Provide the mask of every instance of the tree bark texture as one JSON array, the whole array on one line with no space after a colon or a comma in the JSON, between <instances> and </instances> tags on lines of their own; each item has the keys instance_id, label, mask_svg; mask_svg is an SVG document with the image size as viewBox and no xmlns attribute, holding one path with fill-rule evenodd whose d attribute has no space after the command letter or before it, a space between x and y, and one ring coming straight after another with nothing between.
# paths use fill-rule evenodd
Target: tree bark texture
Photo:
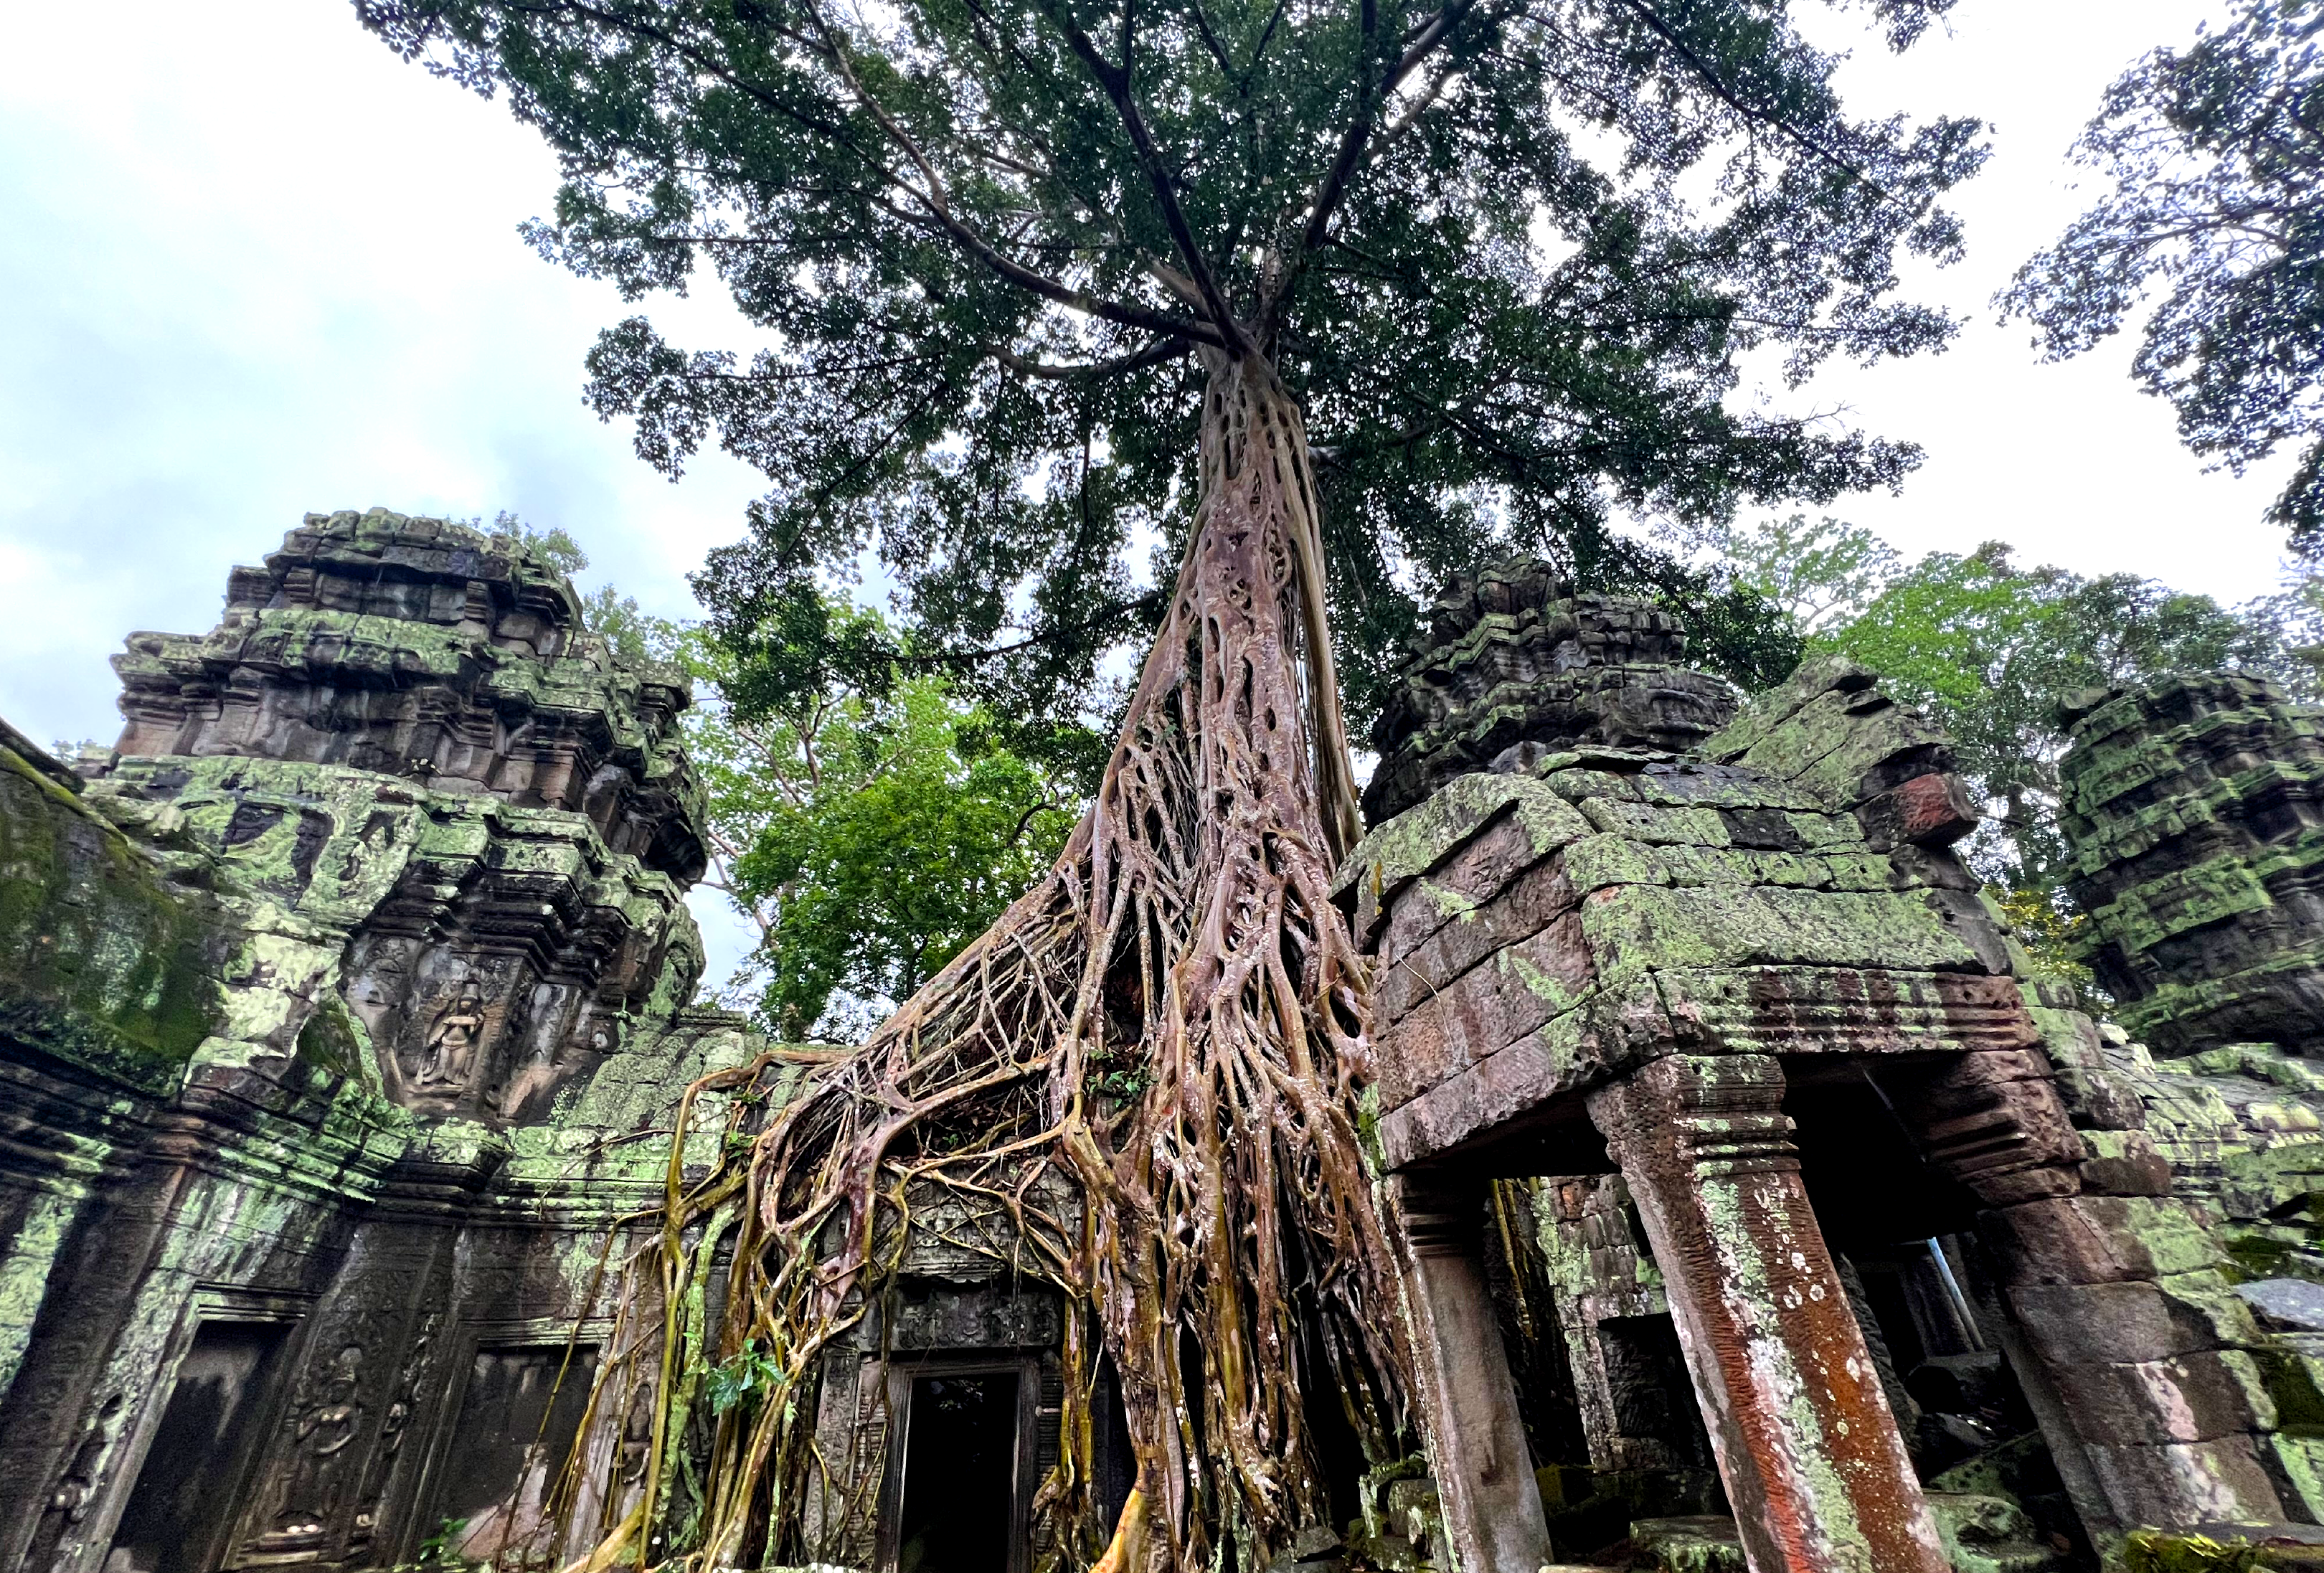
<instances>
[{"instance_id":1,"label":"tree bark texture","mask_svg":"<svg viewBox=\"0 0 2324 1573\"><path fill-rule=\"evenodd\" d=\"M985 1254L1061 1292L1067 1310L1060 1460L1035 1499L1068 1566L1194 1570L1231 1539L1241 1566L1265 1567L1301 1527L1330 1520L1315 1404L1381 1463L1406 1447L1410 1358L1391 1259L1356 1127L1357 1099L1370 1072L1364 964L1329 896L1332 873L1360 830L1324 612L1319 509L1297 406L1264 361L1212 352L1202 428L1201 503L1177 584L1094 803L1054 869L857 1050L810 1072L803 1088L749 1140L739 1135L776 1057L698 1082L685 1099L658 1237L632 1262L596 1401L609 1415L648 1390L655 1421L644 1485L649 1566L698 1545L709 1568L762 1554L812 1557L809 1500L879 1471L820 1457L810 1396L824 1350L877 1308L914 1235ZM1121 1524L1102 1523L1092 1489L1091 1416L1102 1348L1119 1375L1139 1480ZM739 1091L719 1164L691 1183L679 1169L700 1093ZM699 1312L713 1248L731 1235L736 1261L719 1327ZM702 1394L713 1367L729 1372L725 1412L711 1419ZM759 1385L734 1403L732 1373L753 1361ZM573 1476L568 1497L627 1508Z\"/></svg>"}]
</instances>

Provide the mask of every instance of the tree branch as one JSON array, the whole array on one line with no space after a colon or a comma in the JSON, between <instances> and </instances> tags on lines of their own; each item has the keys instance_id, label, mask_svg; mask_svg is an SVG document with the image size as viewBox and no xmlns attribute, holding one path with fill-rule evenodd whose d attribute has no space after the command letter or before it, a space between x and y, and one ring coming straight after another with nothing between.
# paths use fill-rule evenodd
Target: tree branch
<instances>
[{"instance_id":1,"label":"tree branch","mask_svg":"<svg viewBox=\"0 0 2324 1573\"><path fill-rule=\"evenodd\" d=\"M1003 348L992 347L986 351L994 360L1021 375L1045 380L1095 379L1139 370L1159 363L1185 352L1191 346L1185 338L1179 336L1162 339L1131 354L1101 362L1079 364L1059 364L1035 361Z\"/></svg>"},{"instance_id":2,"label":"tree branch","mask_svg":"<svg viewBox=\"0 0 2324 1573\"><path fill-rule=\"evenodd\" d=\"M1375 89L1360 81L1356 106L1343 133L1333 162L1311 199L1299 245L1299 257L1284 272L1281 283L1261 309L1262 320L1270 320L1310 255L1320 248L1370 143L1375 106L1382 102L1448 38L1475 4L1475 0L1450 0L1412 36L1409 44L1384 73ZM1364 7L1365 60L1368 63L1376 15L1369 0ZM1425 108L1442 87L1442 82L1415 111Z\"/></svg>"},{"instance_id":3,"label":"tree branch","mask_svg":"<svg viewBox=\"0 0 2324 1573\"><path fill-rule=\"evenodd\" d=\"M1716 97L1748 121L1769 125L1803 150L1866 185L1884 201L1893 200L1889 193L1855 164L1825 149L1782 118L1756 110L1745 104L1712 69L1646 0L1623 0L1624 4L1671 46Z\"/></svg>"},{"instance_id":4,"label":"tree branch","mask_svg":"<svg viewBox=\"0 0 2324 1573\"><path fill-rule=\"evenodd\" d=\"M1053 13L1071 48L1112 101L1161 208L1167 228L1202 298L1216 333L1198 336L1219 345L1236 359L1250 353L1250 344L1233 315L1176 196L1172 181L1131 92L1131 0L1123 0L1123 65L1118 69L1103 59L1085 32L1060 12Z\"/></svg>"}]
</instances>

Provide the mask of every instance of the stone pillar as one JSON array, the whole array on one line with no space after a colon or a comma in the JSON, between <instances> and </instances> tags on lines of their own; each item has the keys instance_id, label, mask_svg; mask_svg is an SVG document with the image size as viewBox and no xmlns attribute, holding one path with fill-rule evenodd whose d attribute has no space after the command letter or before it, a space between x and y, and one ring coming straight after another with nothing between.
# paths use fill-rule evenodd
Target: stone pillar
<instances>
[{"instance_id":1,"label":"stone pillar","mask_svg":"<svg viewBox=\"0 0 2324 1573\"><path fill-rule=\"evenodd\" d=\"M1434 1176L1407 1173L1392 1177L1400 1251L1431 1451L1446 1529L1462 1573L1533 1573L1552 1559L1540 1495L1482 1259L1483 1185L1444 1182Z\"/></svg>"},{"instance_id":2,"label":"stone pillar","mask_svg":"<svg viewBox=\"0 0 2324 1573\"><path fill-rule=\"evenodd\" d=\"M1782 1101L1783 1071L1769 1056L1666 1057L1591 1095L1589 1108L1620 1166L1654 1250L1752 1573L1946 1573L1949 1564L1865 1342L1807 1200Z\"/></svg>"},{"instance_id":3,"label":"stone pillar","mask_svg":"<svg viewBox=\"0 0 2324 1573\"><path fill-rule=\"evenodd\" d=\"M2035 1050L1971 1052L1916 1080L1897 1105L1918 1128L1930 1163L1968 1188L1985 1206L1978 1226L2035 1372L2019 1371L2032 1398L2040 1384L2055 1392L2055 1405L2036 1404L2055 1454L2095 1538L2141 1525L2182 1526L2209 1522L2272 1522L2285 1515L2262 1457L2275 1416L2261 1370L2250 1351L2264 1340L2220 1270L2227 1261L2218 1235L2170 1192L2171 1173L2142 1132L2077 1130L2047 1063ZM2078 1455L2090 1479L2079 1483L2069 1462Z\"/></svg>"}]
</instances>

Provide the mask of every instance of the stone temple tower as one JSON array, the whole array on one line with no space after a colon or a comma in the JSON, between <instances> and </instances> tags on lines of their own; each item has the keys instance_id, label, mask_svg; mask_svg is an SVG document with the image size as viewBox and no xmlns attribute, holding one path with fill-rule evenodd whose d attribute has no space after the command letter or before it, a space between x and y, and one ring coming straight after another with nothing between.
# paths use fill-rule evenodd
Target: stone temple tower
<instances>
[{"instance_id":1,"label":"stone temple tower","mask_svg":"<svg viewBox=\"0 0 2324 1573\"><path fill-rule=\"evenodd\" d=\"M445 1522L466 1522L478 1555L538 1503L578 1422L603 1333L589 1319L591 1272L613 1224L659 1196L669 1108L693 1077L756 1053L739 1019L689 1007L703 950L683 896L703 868L703 796L678 741L688 685L676 670L627 666L584 628L572 586L517 539L379 510L309 516L261 566L235 571L219 625L204 635L137 633L121 657L123 738L67 768L0 728L0 1567L69 1573L243 1567L350 1568L406 1562Z\"/></svg>"}]
</instances>

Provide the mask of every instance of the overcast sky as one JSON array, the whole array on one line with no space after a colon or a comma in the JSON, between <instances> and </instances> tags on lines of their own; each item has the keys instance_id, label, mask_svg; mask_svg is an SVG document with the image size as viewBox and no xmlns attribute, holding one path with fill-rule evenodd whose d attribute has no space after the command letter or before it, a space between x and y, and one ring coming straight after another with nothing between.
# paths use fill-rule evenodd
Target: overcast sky
<instances>
[{"instance_id":1,"label":"overcast sky","mask_svg":"<svg viewBox=\"0 0 2324 1573\"><path fill-rule=\"evenodd\" d=\"M306 511L383 504L409 512L490 516L500 508L570 531L595 559L585 584L611 580L667 615L693 611L683 576L708 547L734 537L758 478L723 456L706 455L674 487L633 458L625 428L602 425L580 405L581 358L598 328L625 310L610 290L572 279L528 251L514 226L550 204L554 162L503 110L397 61L330 0L124 0L98 7L18 2L0 62L0 713L37 739L111 737L119 728L107 658L131 630L201 630L215 623L229 565L258 558ZM1971 320L1952 350L1924 361L1835 370L1783 403L1847 409L1873 430L1923 442L1930 458L1900 495L1848 499L1834 511L1878 530L1909 555L2005 538L2025 555L2089 573L2131 570L2233 602L2271 587L2281 543L2260 518L2290 460L2241 480L2207 474L2177 446L2169 409L2131 389L2126 342L2065 366L2035 365L2023 328L1995 326L1990 294L2080 207L2063 152L2105 84L2147 47L2186 39L2211 6L2155 0L1962 0L1950 24L1899 60L1863 37L1841 82L1854 111L1978 114L1995 127L1995 159L1959 198L1970 236L1968 261L1911 283ZM716 301L650 308L680 344L733 342L732 319Z\"/></svg>"}]
</instances>

